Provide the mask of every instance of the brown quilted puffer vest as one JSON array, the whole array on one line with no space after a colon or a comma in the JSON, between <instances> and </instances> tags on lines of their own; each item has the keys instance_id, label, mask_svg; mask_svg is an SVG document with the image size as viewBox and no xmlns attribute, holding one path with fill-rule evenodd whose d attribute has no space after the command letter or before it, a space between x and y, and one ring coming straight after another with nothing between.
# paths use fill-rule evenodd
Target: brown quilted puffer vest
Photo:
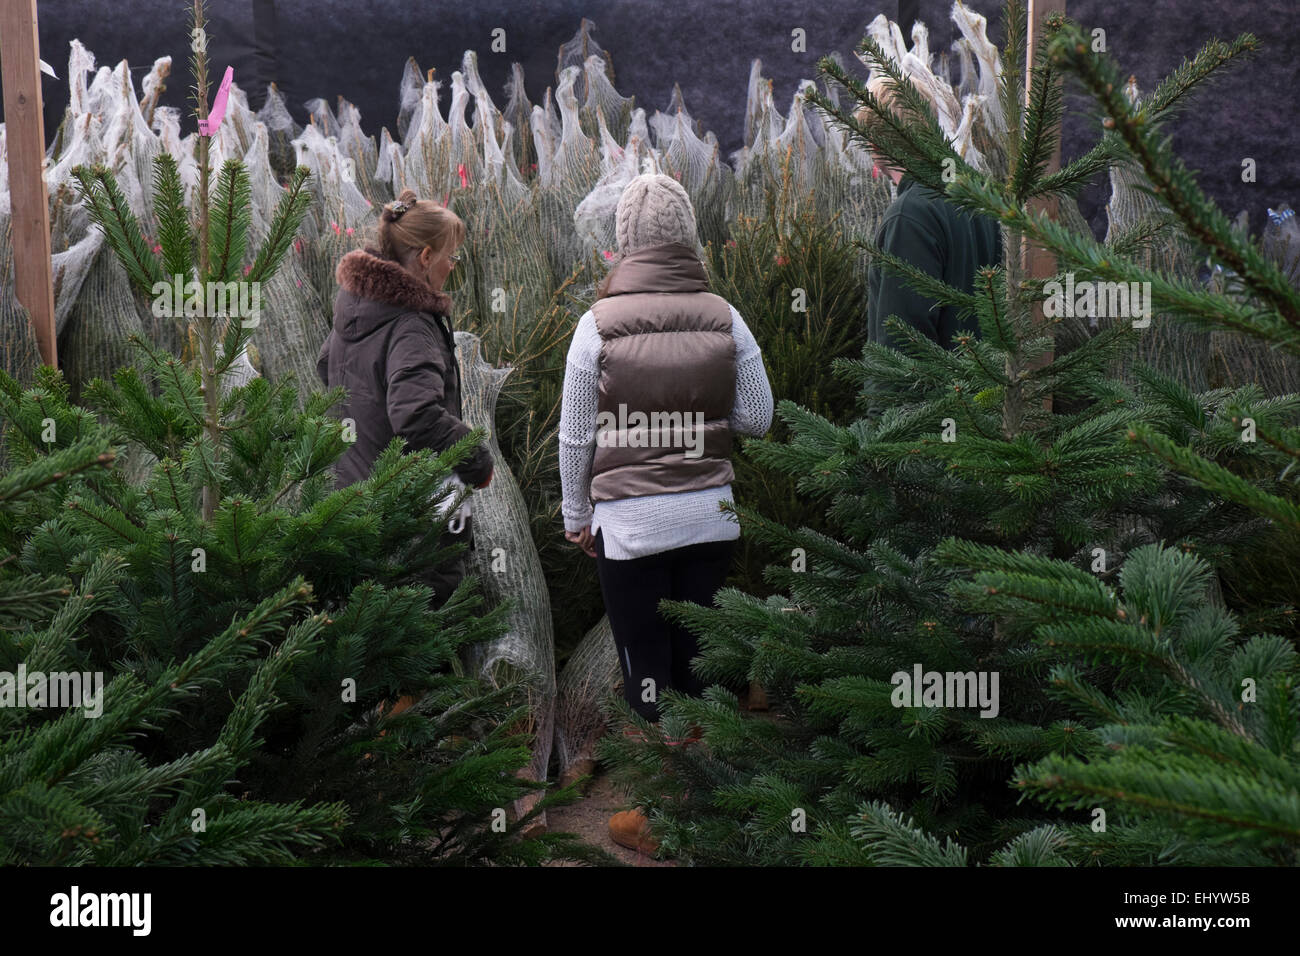
<instances>
[{"instance_id":1,"label":"brown quilted puffer vest","mask_svg":"<svg viewBox=\"0 0 1300 956\"><path fill-rule=\"evenodd\" d=\"M707 278L702 264L691 247L674 243L640 249L626 256L607 276L603 294L591 308L601 340L597 443L592 466L591 495L592 502L717 487L732 481L730 416L735 400L735 348L730 307L726 300L707 291Z\"/></svg>"}]
</instances>

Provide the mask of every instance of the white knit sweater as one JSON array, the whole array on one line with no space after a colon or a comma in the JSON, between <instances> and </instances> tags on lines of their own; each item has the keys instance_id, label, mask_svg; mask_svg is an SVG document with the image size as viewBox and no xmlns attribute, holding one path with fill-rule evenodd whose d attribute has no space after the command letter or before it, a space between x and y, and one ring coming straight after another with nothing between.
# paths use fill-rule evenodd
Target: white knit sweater
<instances>
[{"instance_id":1,"label":"white knit sweater","mask_svg":"<svg viewBox=\"0 0 1300 956\"><path fill-rule=\"evenodd\" d=\"M694 491L642 496L595 503L594 511L590 502L590 481L596 441L601 340L590 310L579 320L568 352L559 431L559 461L563 495L561 508L566 531L576 532L590 524L593 534L601 529L606 557L618 560L636 558L695 543L739 538L739 526L731 516L719 510L719 503L732 497L731 484ZM732 331L736 346L736 389L730 427L736 433L762 437L772 424L773 399L758 344L738 312L732 307Z\"/></svg>"}]
</instances>

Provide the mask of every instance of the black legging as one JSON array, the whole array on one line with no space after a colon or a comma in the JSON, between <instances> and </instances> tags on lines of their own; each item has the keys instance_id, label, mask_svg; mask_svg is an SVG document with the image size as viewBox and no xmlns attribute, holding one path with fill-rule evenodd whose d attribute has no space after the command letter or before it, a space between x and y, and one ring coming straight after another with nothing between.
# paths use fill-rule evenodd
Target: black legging
<instances>
[{"instance_id":1,"label":"black legging","mask_svg":"<svg viewBox=\"0 0 1300 956\"><path fill-rule=\"evenodd\" d=\"M658 611L659 600L669 598L709 606L729 572L736 541L732 540L694 544L635 559L616 560L605 557L602 532L598 531L595 538L598 575L623 675L624 697L630 707L647 720L659 720L658 695L670 688L697 697L706 685L690 671L690 662L698 653L698 640L685 627L665 621ZM644 701L644 679L654 680L655 701Z\"/></svg>"}]
</instances>

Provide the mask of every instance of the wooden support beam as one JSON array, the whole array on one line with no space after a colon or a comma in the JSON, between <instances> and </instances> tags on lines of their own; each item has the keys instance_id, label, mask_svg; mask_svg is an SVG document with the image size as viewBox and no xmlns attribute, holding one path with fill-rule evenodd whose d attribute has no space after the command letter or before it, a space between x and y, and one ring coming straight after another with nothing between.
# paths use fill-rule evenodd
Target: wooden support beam
<instances>
[{"instance_id":1,"label":"wooden support beam","mask_svg":"<svg viewBox=\"0 0 1300 956\"><path fill-rule=\"evenodd\" d=\"M57 366L48 197L43 175L45 147L36 0L0 0L0 81L4 98L16 298L27 308L44 364Z\"/></svg>"}]
</instances>

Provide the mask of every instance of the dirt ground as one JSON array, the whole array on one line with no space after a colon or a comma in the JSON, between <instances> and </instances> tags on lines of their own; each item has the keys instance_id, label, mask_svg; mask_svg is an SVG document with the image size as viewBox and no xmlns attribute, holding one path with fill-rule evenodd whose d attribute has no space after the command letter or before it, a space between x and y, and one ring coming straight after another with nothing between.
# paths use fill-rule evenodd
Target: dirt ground
<instances>
[{"instance_id":1,"label":"dirt ground","mask_svg":"<svg viewBox=\"0 0 1300 956\"><path fill-rule=\"evenodd\" d=\"M585 843L603 849L628 865L643 867L673 867L681 865L676 860L662 859L619 846L608 835L608 820L613 814L629 808L629 801L622 789L613 782L608 775L596 770L586 788L584 797L570 805L549 809L547 813L547 827L550 832L566 832L575 834ZM741 695L741 709L759 720L779 720L778 714L769 710L769 701L764 689L756 682L751 684L747 695ZM557 862L548 865L577 865Z\"/></svg>"},{"instance_id":2,"label":"dirt ground","mask_svg":"<svg viewBox=\"0 0 1300 956\"><path fill-rule=\"evenodd\" d=\"M568 832L576 834L585 842L603 849L629 865L643 867L671 867L679 865L673 860L663 860L619 846L610 839L608 832L608 820L614 813L628 808L628 801L625 794L613 784L608 776L602 774L594 777L589 784L584 798L570 805L549 809L546 813L548 828L551 832ZM554 863L558 866L571 864Z\"/></svg>"}]
</instances>

